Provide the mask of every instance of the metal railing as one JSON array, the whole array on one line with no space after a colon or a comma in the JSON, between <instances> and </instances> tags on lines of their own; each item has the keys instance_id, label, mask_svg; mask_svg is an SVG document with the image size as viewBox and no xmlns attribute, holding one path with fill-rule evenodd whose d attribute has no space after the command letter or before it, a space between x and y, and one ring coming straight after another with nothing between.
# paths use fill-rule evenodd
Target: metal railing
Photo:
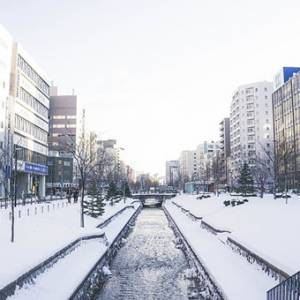
<instances>
[{"instance_id":1,"label":"metal railing","mask_svg":"<svg viewBox=\"0 0 300 300\"><path fill-rule=\"evenodd\" d=\"M267 300L299 300L300 298L300 271L283 281L279 284L271 289L267 292Z\"/></svg>"}]
</instances>

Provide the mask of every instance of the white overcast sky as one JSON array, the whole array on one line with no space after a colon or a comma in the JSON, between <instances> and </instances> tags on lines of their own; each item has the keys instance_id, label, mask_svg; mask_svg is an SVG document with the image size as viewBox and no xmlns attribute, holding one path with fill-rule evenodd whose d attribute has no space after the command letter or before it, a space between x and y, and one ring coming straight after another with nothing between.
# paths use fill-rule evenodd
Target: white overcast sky
<instances>
[{"instance_id":1,"label":"white overcast sky","mask_svg":"<svg viewBox=\"0 0 300 300\"><path fill-rule=\"evenodd\" d=\"M136 170L164 174L165 160L177 159L182 149L192 149L203 140L218 139L218 122L228 115L232 93L238 85L262 80L271 80L281 66L300 66L300 1L256 0L247 1L237 0L125 0L0 0L0 21L35 59L60 88L61 93L70 93L73 87L79 97L80 105L87 107L87 125L105 138L117 138L126 151L127 160Z\"/></svg>"}]
</instances>

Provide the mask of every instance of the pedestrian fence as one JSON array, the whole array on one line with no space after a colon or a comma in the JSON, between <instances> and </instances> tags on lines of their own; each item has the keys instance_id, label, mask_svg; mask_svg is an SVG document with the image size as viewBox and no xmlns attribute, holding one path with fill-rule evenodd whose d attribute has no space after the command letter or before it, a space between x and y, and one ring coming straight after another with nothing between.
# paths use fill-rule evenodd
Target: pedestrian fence
<instances>
[{"instance_id":1,"label":"pedestrian fence","mask_svg":"<svg viewBox=\"0 0 300 300\"><path fill-rule=\"evenodd\" d=\"M36 196L31 196L33 197L28 197L24 199L17 199L16 202L16 206L24 206L27 204L34 204L47 203L50 201L59 201L67 198L63 197L65 198L54 196L52 197L48 196L45 198L39 198ZM5 209L10 208L11 204L11 198L0 198L0 209Z\"/></svg>"},{"instance_id":2,"label":"pedestrian fence","mask_svg":"<svg viewBox=\"0 0 300 300\"><path fill-rule=\"evenodd\" d=\"M267 300L299 300L300 298L300 271L283 281L279 284L267 292Z\"/></svg>"},{"instance_id":3,"label":"pedestrian fence","mask_svg":"<svg viewBox=\"0 0 300 300\"><path fill-rule=\"evenodd\" d=\"M15 218L21 218L26 216L39 215L52 211L68 207L75 203L72 200L71 202L65 201L59 201L55 202L40 204L37 206L24 207L20 208L16 207L15 210ZM9 220L13 219L12 218L12 213L10 210L8 214Z\"/></svg>"}]
</instances>

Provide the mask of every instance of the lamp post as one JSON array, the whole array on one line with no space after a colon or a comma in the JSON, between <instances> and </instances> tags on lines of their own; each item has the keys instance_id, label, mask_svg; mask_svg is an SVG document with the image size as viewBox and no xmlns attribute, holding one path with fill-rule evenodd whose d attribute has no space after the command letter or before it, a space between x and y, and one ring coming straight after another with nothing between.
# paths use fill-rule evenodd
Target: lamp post
<instances>
[{"instance_id":1,"label":"lamp post","mask_svg":"<svg viewBox=\"0 0 300 300\"><path fill-rule=\"evenodd\" d=\"M17 167L18 155L18 151L19 151L23 148L17 147L15 144L14 149L15 166L14 179L14 205L16 208L17 204Z\"/></svg>"},{"instance_id":2,"label":"lamp post","mask_svg":"<svg viewBox=\"0 0 300 300\"><path fill-rule=\"evenodd\" d=\"M12 199L11 204L11 238L11 242L14 242L14 208L17 204L17 157L17 152L23 148L17 147L15 144L14 146L14 154L15 162L14 179L14 199Z\"/></svg>"}]
</instances>

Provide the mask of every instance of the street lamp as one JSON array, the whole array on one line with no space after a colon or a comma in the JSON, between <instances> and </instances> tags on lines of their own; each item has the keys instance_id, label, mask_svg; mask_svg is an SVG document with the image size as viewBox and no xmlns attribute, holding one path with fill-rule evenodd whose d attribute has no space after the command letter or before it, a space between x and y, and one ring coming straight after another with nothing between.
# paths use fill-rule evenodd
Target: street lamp
<instances>
[{"instance_id":1,"label":"street lamp","mask_svg":"<svg viewBox=\"0 0 300 300\"><path fill-rule=\"evenodd\" d=\"M15 164L14 181L14 205L16 208L17 204L17 167L18 155L18 151L22 150L22 148L17 146L16 144L14 147L14 154Z\"/></svg>"}]
</instances>

